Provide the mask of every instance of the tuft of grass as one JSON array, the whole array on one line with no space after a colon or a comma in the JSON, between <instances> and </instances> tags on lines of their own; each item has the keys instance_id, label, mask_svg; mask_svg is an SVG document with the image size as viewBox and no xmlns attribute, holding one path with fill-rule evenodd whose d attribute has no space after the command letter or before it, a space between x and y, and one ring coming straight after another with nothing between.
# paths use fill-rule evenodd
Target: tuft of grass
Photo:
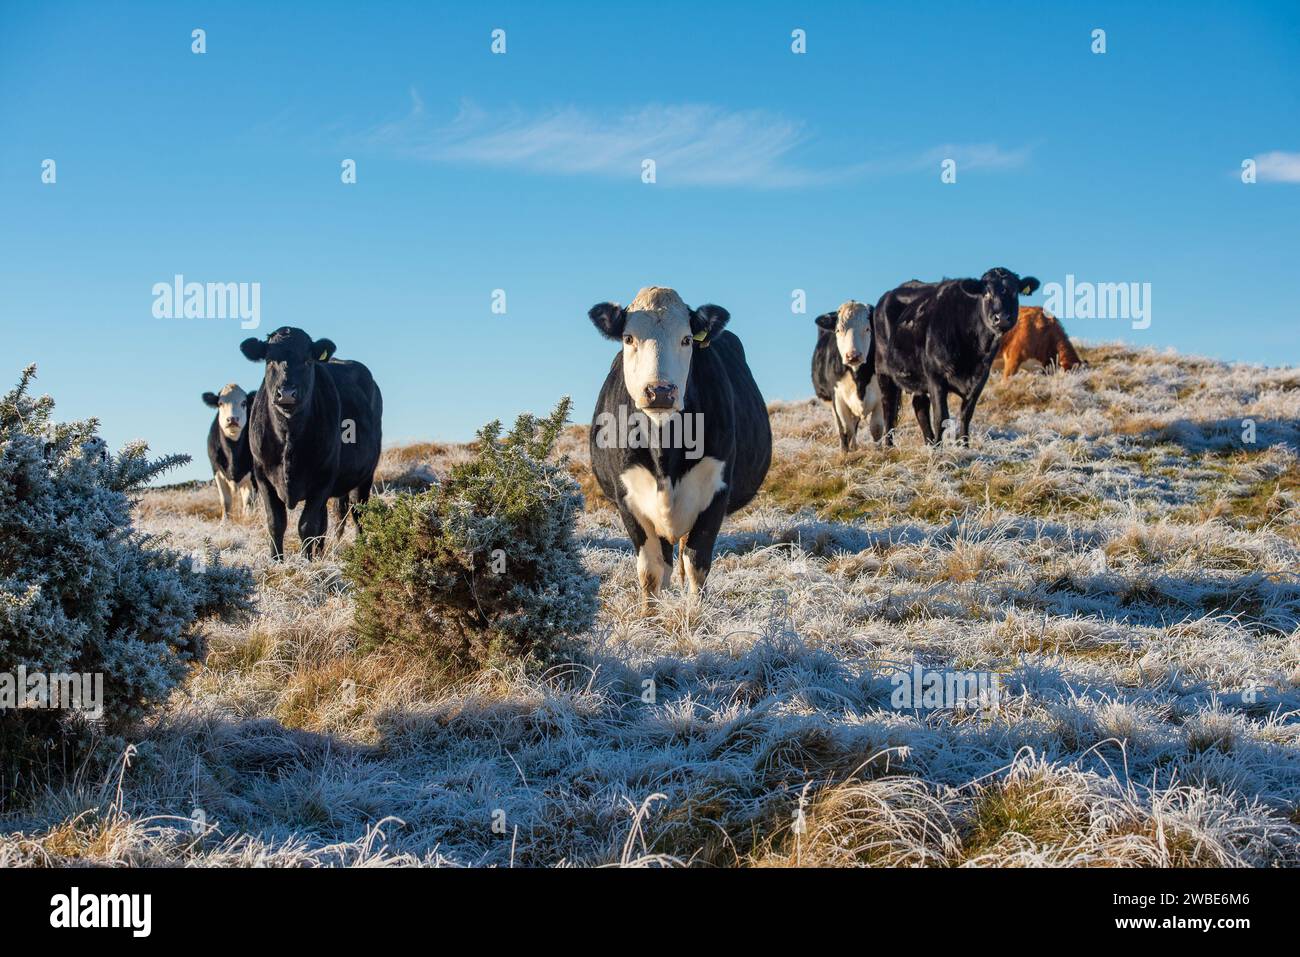
<instances>
[{"instance_id":1,"label":"tuft of grass","mask_svg":"<svg viewBox=\"0 0 1300 957\"><path fill-rule=\"evenodd\" d=\"M1077 790L1071 788L1050 772L1038 771L1030 775L1009 777L983 786L978 792L968 816L964 822L960 856L963 861L975 861L1014 849L1025 842L1033 845L1055 847L1066 845L1087 828L1090 816L1088 804Z\"/></svg>"}]
</instances>

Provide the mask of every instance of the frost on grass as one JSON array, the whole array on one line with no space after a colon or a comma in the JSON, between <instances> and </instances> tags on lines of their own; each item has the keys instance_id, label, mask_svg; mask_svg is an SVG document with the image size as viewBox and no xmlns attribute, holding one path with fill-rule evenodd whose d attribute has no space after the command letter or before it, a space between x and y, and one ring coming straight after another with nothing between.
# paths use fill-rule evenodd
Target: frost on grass
<instances>
[{"instance_id":1,"label":"frost on grass","mask_svg":"<svg viewBox=\"0 0 1300 957\"><path fill-rule=\"evenodd\" d=\"M774 470L756 505L727 521L703 602L669 588L652 617L641 617L633 556L618 518L586 479L583 430L571 429L559 442L588 498L575 535L584 568L602 580L598 618L548 669L512 665L457 678L405 645L359 649L350 594L336 561L267 565L256 524L215 525L205 489L147 492L139 506L142 525L170 532L172 547L201 554L209 537L255 569L260 610L251 623L214 626L209 658L112 775L67 786L0 822L0 864L86 862L324 865L903 865L907 866L1292 865L1300 863L1300 542L1297 529L1300 374L1101 346L1083 350L1092 366L1063 376L1022 376L989 386L971 449L926 449L906 418L899 448L839 455L827 410L809 401L773 405ZM998 673L1003 694L995 712L893 708L891 673L914 664ZM466 448L421 446L385 452L397 488L469 459ZM1242 419L1255 422L1255 443L1242 442Z\"/></svg>"}]
</instances>

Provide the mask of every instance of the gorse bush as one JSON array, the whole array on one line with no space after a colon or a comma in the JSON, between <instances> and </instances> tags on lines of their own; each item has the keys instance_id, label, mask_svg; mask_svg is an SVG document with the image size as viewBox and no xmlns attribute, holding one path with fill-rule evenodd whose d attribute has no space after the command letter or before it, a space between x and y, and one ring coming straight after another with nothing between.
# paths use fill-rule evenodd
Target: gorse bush
<instances>
[{"instance_id":1,"label":"gorse bush","mask_svg":"<svg viewBox=\"0 0 1300 957\"><path fill-rule=\"evenodd\" d=\"M35 370L29 366L16 388L0 399L0 797L11 790L34 765L78 755L89 742L120 743L120 735L162 701L204 654L204 639L195 622L207 615L232 613L247 608L253 581L248 570L221 566L213 553L206 569L195 568L190 558L157 546L132 528L130 492L165 470L189 460L187 456L169 456L150 462L144 443L131 444L113 456L96 434L98 421L51 424L52 401L48 396L33 400L26 392ZM102 675L102 715L90 717L91 702L83 697L75 711L38 683L52 675Z\"/></svg>"},{"instance_id":2,"label":"gorse bush","mask_svg":"<svg viewBox=\"0 0 1300 957\"><path fill-rule=\"evenodd\" d=\"M574 523L584 501L563 460L550 459L568 415L571 401L566 397L545 420L523 414L504 438L499 420L480 429L473 459L453 467L444 482L423 493L370 502L361 513L361 535L345 556L345 573L355 587L356 622L361 637L369 643L399 641L423 647L457 673L527 655L544 661L552 656L560 640L589 626L595 616L598 582L584 571L573 541Z\"/></svg>"}]
</instances>

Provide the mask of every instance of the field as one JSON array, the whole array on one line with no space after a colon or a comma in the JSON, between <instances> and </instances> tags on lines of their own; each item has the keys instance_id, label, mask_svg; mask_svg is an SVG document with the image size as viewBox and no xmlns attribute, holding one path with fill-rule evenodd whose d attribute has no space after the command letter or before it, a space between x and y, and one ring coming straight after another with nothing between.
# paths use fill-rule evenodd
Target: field
<instances>
[{"instance_id":1,"label":"field","mask_svg":"<svg viewBox=\"0 0 1300 957\"><path fill-rule=\"evenodd\" d=\"M252 620L211 626L209 659L104 780L75 779L0 822L0 864L490 865L1297 866L1300 851L1300 369L1263 369L1104 345L1081 348L1087 368L991 383L977 414L972 448L926 449L905 401L899 447L839 454L828 409L812 401L774 403L775 461L759 501L727 522L704 599L690 600L676 579L653 616L641 616L633 556L618 519L586 472L585 429L575 426L564 441L589 502L578 526L586 567L602 580L598 626L572 643L570 664L543 672L521 667L453 681L417 652L357 649L349 595L336 561L268 563L259 517L222 525L211 486L148 491L136 510L140 526L201 557L209 541L256 570L259 607ZM994 708L895 708L893 675L913 668L994 674L1001 692ZM420 486L465 450L431 444L386 450L381 472L389 490Z\"/></svg>"}]
</instances>

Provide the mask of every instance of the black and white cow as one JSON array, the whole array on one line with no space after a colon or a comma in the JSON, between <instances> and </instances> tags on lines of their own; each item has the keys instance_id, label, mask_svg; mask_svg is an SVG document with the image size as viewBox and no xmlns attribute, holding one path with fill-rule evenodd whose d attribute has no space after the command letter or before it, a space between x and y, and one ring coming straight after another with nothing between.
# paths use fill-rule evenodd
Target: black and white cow
<instances>
[{"instance_id":1,"label":"black and white cow","mask_svg":"<svg viewBox=\"0 0 1300 957\"><path fill-rule=\"evenodd\" d=\"M1005 268L994 268L978 279L953 279L935 283L907 282L882 296L874 312L875 366L880 385L887 443L892 443L902 389L912 393L913 408L926 442L940 445L948 415L948 397L951 392L962 398L958 441L968 445L971 419L1004 333L1014 326L1019 312L1019 296L1032 294L1040 285L1034 277L1021 278Z\"/></svg>"},{"instance_id":2,"label":"black and white cow","mask_svg":"<svg viewBox=\"0 0 1300 957\"><path fill-rule=\"evenodd\" d=\"M253 398L235 383L225 385L218 393L206 392L201 396L205 404L217 410L209 430L207 449L221 503L221 522L226 522L231 510L235 493L239 493L243 514L247 515L251 510L256 487L246 425Z\"/></svg>"},{"instance_id":3,"label":"black and white cow","mask_svg":"<svg viewBox=\"0 0 1300 957\"><path fill-rule=\"evenodd\" d=\"M248 338L239 346L246 359L266 362L264 378L253 403L248 429L255 476L265 511L273 558L282 559L287 510L303 502L298 528L304 553L311 559L323 552L328 500L335 497L337 532L341 536L351 505L363 504L369 497L381 446L382 395L369 370L359 362L332 359L336 346L329 339L313 340L301 329L283 326L264 339Z\"/></svg>"},{"instance_id":4,"label":"black and white cow","mask_svg":"<svg viewBox=\"0 0 1300 957\"><path fill-rule=\"evenodd\" d=\"M615 357L596 404L589 443L593 472L604 494L617 505L636 552L644 610L663 584L678 544L678 566L693 595L702 589L711 565L714 545L724 516L745 506L759 490L770 464L772 443L767 407L748 367L740 339L725 329L729 312L712 304L690 309L672 288L643 288L628 307L603 302L589 310L589 317L601 334L623 344Z\"/></svg>"},{"instance_id":5,"label":"black and white cow","mask_svg":"<svg viewBox=\"0 0 1300 957\"><path fill-rule=\"evenodd\" d=\"M816 396L829 404L833 413L842 451L846 452L856 447L856 437L860 421L867 419L872 440L880 441L884 434L884 419L875 369L875 348L872 330L872 306L849 299L836 311L817 316L818 336L812 359L812 379Z\"/></svg>"}]
</instances>

